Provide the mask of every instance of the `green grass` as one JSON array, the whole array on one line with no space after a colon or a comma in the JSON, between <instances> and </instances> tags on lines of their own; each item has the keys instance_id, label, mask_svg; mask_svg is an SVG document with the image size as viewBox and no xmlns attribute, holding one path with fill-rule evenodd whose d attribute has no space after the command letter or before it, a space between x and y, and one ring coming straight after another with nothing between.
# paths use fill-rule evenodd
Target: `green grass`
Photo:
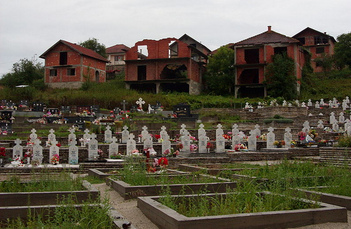
<instances>
[{"instance_id":1,"label":"green grass","mask_svg":"<svg viewBox=\"0 0 351 229\"><path fill-rule=\"evenodd\" d=\"M72 179L68 173L62 172L63 173L55 174L45 173L37 175L32 174L30 182L21 182L19 176L13 176L6 180L0 183L0 192L33 192L56 191L73 191L86 190L82 185L82 179Z\"/></svg>"}]
</instances>

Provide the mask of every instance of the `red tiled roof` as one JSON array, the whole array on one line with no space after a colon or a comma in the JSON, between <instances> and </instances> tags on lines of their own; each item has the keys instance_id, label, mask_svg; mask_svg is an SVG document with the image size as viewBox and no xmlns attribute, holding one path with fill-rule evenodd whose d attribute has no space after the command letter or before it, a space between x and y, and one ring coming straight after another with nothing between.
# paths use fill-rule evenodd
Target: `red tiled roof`
<instances>
[{"instance_id":1,"label":"red tiled roof","mask_svg":"<svg viewBox=\"0 0 351 229\"><path fill-rule=\"evenodd\" d=\"M273 43L298 43L300 42L296 39L280 34L274 31L269 29L268 31L262 33L244 40L236 43L232 46L251 45L257 45Z\"/></svg>"},{"instance_id":2,"label":"red tiled roof","mask_svg":"<svg viewBox=\"0 0 351 229\"><path fill-rule=\"evenodd\" d=\"M92 50L81 46L73 43L68 42L63 40L60 40L56 43L40 56L40 57L45 59L45 55L53 48L59 43L62 43L68 46L82 55L83 55L99 60L106 62L110 62L108 60L99 54Z\"/></svg>"},{"instance_id":3,"label":"red tiled roof","mask_svg":"<svg viewBox=\"0 0 351 229\"><path fill-rule=\"evenodd\" d=\"M128 51L130 48L127 46L123 44L118 44L107 48L106 51L107 54L115 53L119 53Z\"/></svg>"}]
</instances>

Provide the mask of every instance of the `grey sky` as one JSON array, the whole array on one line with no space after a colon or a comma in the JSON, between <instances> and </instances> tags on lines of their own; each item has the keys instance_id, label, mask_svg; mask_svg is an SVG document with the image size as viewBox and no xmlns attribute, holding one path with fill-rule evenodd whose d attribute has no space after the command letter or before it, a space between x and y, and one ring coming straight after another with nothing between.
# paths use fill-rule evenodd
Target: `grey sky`
<instances>
[{"instance_id":1,"label":"grey sky","mask_svg":"<svg viewBox=\"0 0 351 229\"><path fill-rule=\"evenodd\" d=\"M0 0L0 76L11 71L13 64L24 58L31 59L40 55L60 39L75 43L81 42L91 38L95 38L107 47L117 44L124 44L131 47L138 41L145 39L160 39L168 37L174 37L178 38L185 33L202 43L210 49L213 50L225 44L239 41L266 31L268 24L275 31L288 36L292 36L308 27L327 33L335 38L341 34L351 32L351 2L347 0L328 1L324 0L297 0L293 1L277 0L181 0L174 1L160 0L19 0Z\"/></svg>"}]
</instances>

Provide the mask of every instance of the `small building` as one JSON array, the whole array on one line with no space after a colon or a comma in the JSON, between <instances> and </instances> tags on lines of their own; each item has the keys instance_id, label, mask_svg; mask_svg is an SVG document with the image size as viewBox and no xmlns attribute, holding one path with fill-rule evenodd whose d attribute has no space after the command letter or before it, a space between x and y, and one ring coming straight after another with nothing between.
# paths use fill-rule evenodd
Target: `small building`
<instances>
[{"instance_id":1,"label":"small building","mask_svg":"<svg viewBox=\"0 0 351 229\"><path fill-rule=\"evenodd\" d=\"M115 77L118 74L123 73L125 69L125 65L126 53L130 48L127 46L123 44L119 44L106 48L106 50L107 58L109 62L106 67L107 79L111 79Z\"/></svg>"},{"instance_id":2,"label":"small building","mask_svg":"<svg viewBox=\"0 0 351 229\"><path fill-rule=\"evenodd\" d=\"M302 75L302 70L305 60L304 52L301 48L299 40L278 33L272 30L270 25L268 26L268 30L262 33L239 42L235 43L231 46L235 52L234 62L235 66L235 97L263 97L267 96L267 91L264 83L266 66L273 61L273 55L281 53L286 53L288 57L292 58L295 63L295 72L297 79L300 79ZM299 92L299 84L296 85Z\"/></svg>"},{"instance_id":3,"label":"small building","mask_svg":"<svg viewBox=\"0 0 351 229\"><path fill-rule=\"evenodd\" d=\"M323 70L322 66L320 66L318 61L315 60L319 59L323 59L323 58L332 56L334 53L334 49L336 41L333 37L325 33L320 32L311 28L307 27L307 28L303 30L292 37L300 41L304 48L310 53L311 57L311 65L315 73L316 72L322 72Z\"/></svg>"},{"instance_id":4,"label":"small building","mask_svg":"<svg viewBox=\"0 0 351 229\"><path fill-rule=\"evenodd\" d=\"M196 95L200 93L202 89L202 79L207 61L207 55L210 51L200 43L196 41L186 34L179 39L173 38L167 38L159 40L145 40L137 42L134 46L129 49L126 54L125 82L128 89L135 89L141 91L146 91L156 93L163 91L168 91L185 92Z\"/></svg>"},{"instance_id":5,"label":"small building","mask_svg":"<svg viewBox=\"0 0 351 229\"><path fill-rule=\"evenodd\" d=\"M49 87L56 88L69 88L73 89L80 88L84 81L99 82L106 82L106 64L108 60L92 50L63 40L59 40L39 57L45 59L45 70L44 81Z\"/></svg>"}]
</instances>

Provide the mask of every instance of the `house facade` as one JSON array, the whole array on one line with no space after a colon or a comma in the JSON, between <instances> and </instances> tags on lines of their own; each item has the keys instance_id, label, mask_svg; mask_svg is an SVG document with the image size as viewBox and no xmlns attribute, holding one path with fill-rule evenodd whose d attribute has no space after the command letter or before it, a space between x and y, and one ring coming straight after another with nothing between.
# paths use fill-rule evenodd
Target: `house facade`
<instances>
[{"instance_id":1,"label":"house facade","mask_svg":"<svg viewBox=\"0 0 351 229\"><path fill-rule=\"evenodd\" d=\"M273 62L273 55L282 53L286 53L288 57L292 58L295 63L295 74L297 79L300 79L302 75L302 68L305 62L304 52L301 48L299 40L280 34L272 30L270 25L268 26L268 30L262 33L231 45L235 52L234 62L235 66L235 97L263 97L267 96L267 91L264 84L266 67L269 64ZM299 92L299 84L296 85Z\"/></svg>"},{"instance_id":2,"label":"house facade","mask_svg":"<svg viewBox=\"0 0 351 229\"><path fill-rule=\"evenodd\" d=\"M118 44L113 46L106 48L106 52L108 61L106 68L107 78L108 79L114 78L116 74L119 74L125 71L125 65L126 53L130 48L127 46L123 44Z\"/></svg>"},{"instance_id":3,"label":"house facade","mask_svg":"<svg viewBox=\"0 0 351 229\"><path fill-rule=\"evenodd\" d=\"M307 28L303 30L292 37L300 41L304 48L310 53L311 59L311 65L315 73L316 72L321 72L324 70L323 69L316 60L331 56L334 54L334 49L336 41L333 37L325 33L320 32L311 28L307 27Z\"/></svg>"},{"instance_id":4,"label":"house facade","mask_svg":"<svg viewBox=\"0 0 351 229\"><path fill-rule=\"evenodd\" d=\"M106 82L106 64L108 60L92 50L83 47L63 40L59 40L39 57L45 59L45 70L44 81L49 87L56 88L68 88L75 89L80 88L83 82L90 80L92 82Z\"/></svg>"},{"instance_id":5,"label":"house facade","mask_svg":"<svg viewBox=\"0 0 351 229\"><path fill-rule=\"evenodd\" d=\"M207 53L202 51L203 47L187 35L181 39L187 39L190 44L175 38L167 38L159 40L144 40L138 42L126 52L126 57L125 80L127 88L156 93L163 91L170 91L185 92L196 95L200 93L202 89L202 77L205 70L205 65L207 62Z\"/></svg>"}]
</instances>

